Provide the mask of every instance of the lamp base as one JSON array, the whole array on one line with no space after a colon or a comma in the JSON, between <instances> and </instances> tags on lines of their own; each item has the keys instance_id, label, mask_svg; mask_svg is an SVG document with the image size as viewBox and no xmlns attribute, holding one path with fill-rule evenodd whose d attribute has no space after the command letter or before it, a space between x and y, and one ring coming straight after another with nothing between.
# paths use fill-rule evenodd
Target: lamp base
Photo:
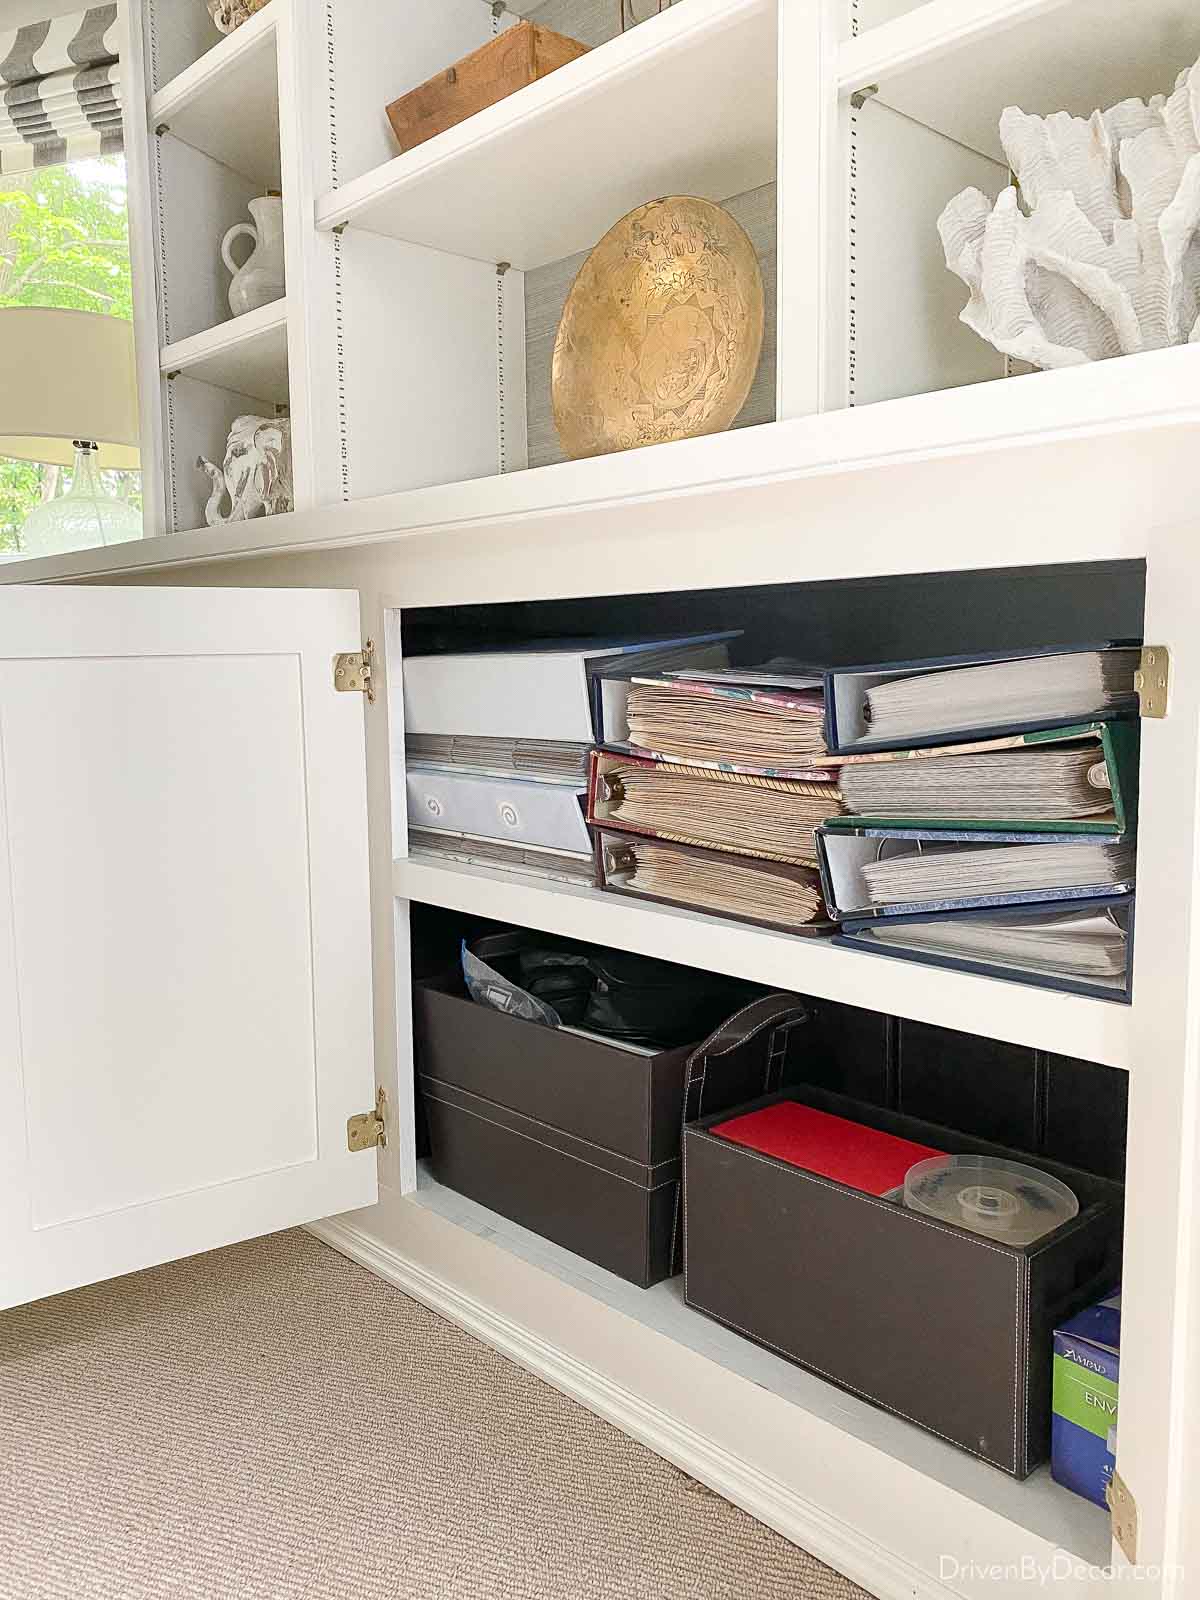
<instances>
[{"instance_id":1,"label":"lamp base","mask_svg":"<svg viewBox=\"0 0 1200 1600\"><path fill-rule=\"evenodd\" d=\"M116 544L143 536L142 514L127 502L110 495L104 490L96 463L97 445L88 441L75 441L75 460L72 484L66 493L35 508L26 519L21 532L22 553L27 556L49 556L102 545Z\"/></svg>"}]
</instances>

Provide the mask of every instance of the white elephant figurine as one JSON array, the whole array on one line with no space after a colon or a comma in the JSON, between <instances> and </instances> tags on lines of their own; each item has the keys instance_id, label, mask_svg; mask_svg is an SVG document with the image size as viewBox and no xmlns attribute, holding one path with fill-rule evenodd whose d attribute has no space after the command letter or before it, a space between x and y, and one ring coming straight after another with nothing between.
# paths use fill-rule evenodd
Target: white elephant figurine
<instances>
[{"instance_id":1,"label":"white elephant figurine","mask_svg":"<svg viewBox=\"0 0 1200 1600\"><path fill-rule=\"evenodd\" d=\"M218 30L224 34L229 34L239 27L266 4L268 0L208 0L208 10Z\"/></svg>"},{"instance_id":2,"label":"white elephant figurine","mask_svg":"<svg viewBox=\"0 0 1200 1600\"><path fill-rule=\"evenodd\" d=\"M293 485L290 422L287 418L267 418L250 415L237 417L230 431L223 468L200 456L196 466L208 474L213 490L205 509L205 521L210 527L293 510ZM224 501L229 500L229 512L223 510Z\"/></svg>"}]
</instances>

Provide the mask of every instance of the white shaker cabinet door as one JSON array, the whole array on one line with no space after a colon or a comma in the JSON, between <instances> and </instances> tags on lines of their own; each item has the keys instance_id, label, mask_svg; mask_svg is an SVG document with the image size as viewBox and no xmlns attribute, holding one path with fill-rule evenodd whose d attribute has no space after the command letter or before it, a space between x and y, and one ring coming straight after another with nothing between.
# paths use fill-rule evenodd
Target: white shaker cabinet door
<instances>
[{"instance_id":1,"label":"white shaker cabinet door","mask_svg":"<svg viewBox=\"0 0 1200 1600\"><path fill-rule=\"evenodd\" d=\"M347 1120L374 1103L363 696L334 691L333 654L360 648L358 594L344 592L28 587L0 590L0 1307L373 1202L377 1190L375 1153L347 1150Z\"/></svg>"}]
</instances>

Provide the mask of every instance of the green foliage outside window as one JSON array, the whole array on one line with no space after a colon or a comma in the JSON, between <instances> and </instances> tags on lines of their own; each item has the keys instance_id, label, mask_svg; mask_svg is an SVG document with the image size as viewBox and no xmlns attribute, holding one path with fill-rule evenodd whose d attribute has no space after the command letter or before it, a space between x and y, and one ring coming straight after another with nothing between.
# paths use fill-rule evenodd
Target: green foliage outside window
<instances>
[{"instance_id":1,"label":"green foliage outside window","mask_svg":"<svg viewBox=\"0 0 1200 1600\"><path fill-rule=\"evenodd\" d=\"M39 306L84 310L130 320L133 312L124 159L111 156L0 179L0 306ZM32 507L67 488L71 474L64 468L0 458L0 549L19 549L19 530ZM140 504L140 473L105 473L106 487Z\"/></svg>"}]
</instances>

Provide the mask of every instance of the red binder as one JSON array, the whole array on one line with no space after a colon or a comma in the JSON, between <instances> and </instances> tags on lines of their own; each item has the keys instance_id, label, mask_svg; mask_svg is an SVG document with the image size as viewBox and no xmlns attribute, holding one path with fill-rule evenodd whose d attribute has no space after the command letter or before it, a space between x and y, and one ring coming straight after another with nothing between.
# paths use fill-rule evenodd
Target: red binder
<instances>
[{"instance_id":1,"label":"red binder","mask_svg":"<svg viewBox=\"0 0 1200 1600\"><path fill-rule=\"evenodd\" d=\"M855 1189L878 1196L903 1185L908 1170L919 1161L945 1154L943 1152L792 1101L782 1101L711 1127L711 1133Z\"/></svg>"}]
</instances>

